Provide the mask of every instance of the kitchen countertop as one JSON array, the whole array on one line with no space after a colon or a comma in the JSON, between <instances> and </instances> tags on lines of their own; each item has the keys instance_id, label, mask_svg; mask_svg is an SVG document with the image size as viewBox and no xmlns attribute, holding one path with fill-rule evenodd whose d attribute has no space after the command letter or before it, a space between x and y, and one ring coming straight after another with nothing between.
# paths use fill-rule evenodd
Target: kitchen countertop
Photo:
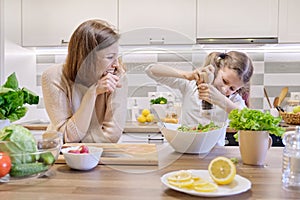
<instances>
[{"instance_id":1,"label":"kitchen countertop","mask_svg":"<svg viewBox=\"0 0 300 200\"><path fill-rule=\"evenodd\" d=\"M143 125L138 123L139 122L128 122L130 121L126 122L125 127L123 132L136 132L145 133L145 132L149 133L153 132L154 133L160 132L160 130L157 124L156 123L148 124ZM31 130L46 130L48 125L48 123L23 123L22 125L27 128Z\"/></svg>"},{"instance_id":2,"label":"kitchen countertop","mask_svg":"<svg viewBox=\"0 0 300 200\"><path fill-rule=\"evenodd\" d=\"M217 156L225 156L229 158L236 157L239 161L237 168L237 174L250 180L252 184L251 189L243 193L232 196L222 197L222 200L245 199L299 199L299 193L285 191L281 186L281 177L282 147L271 147L267 154L265 166L259 167L242 164L238 147L216 147L206 156L186 154L182 155L174 152L168 145L157 145L159 152L159 166L153 166L108 165L99 165L91 171L79 171L70 169L66 164L55 164L51 170L52 174L50 177L26 179L0 184L1 199L56 199L60 198L77 200L88 199L129 199L138 200L143 199L147 200L160 199L164 199L168 200L175 199L200 199L200 197L189 195L169 189L161 183L160 179L163 174L173 171L188 169L199 169L206 170L210 161Z\"/></svg>"},{"instance_id":3,"label":"kitchen countertop","mask_svg":"<svg viewBox=\"0 0 300 200\"><path fill-rule=\"evenodd\" d=\"M142 125L137 122L135 122L127 121L123 132L125 133L129 132L132 133L156 133L160 132L160 130L159 126L155 123ZM23 126L31 130L46 130L48 123L39 123L41 124L35 123L24 123ZM279 124L286 129L286 131L296 130L295 129L296 125L287 124L283 122ZM236 133L236 131L230 128L227 128L227 133Z\"/></svg>"}]
</instances>

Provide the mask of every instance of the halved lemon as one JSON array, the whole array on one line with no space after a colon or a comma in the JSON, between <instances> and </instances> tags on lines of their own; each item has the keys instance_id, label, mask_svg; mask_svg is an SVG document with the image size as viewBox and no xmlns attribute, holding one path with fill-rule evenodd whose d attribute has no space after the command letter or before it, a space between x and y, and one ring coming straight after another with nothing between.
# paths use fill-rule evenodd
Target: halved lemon
<instances>
[{"instance_id":1,"label":"halved lemon","mask_svg":"<svg viewBox=\"0 0 300 200\"><path fill-rule=\"evenodd\" d=\"M234 164L230 159L225 157L219 156L211 161L208 167L208 170L211 177L217 184L226 185L224 184L229 184L234 180L236 173L236 168Z\"/></svg>"}]
</instances>

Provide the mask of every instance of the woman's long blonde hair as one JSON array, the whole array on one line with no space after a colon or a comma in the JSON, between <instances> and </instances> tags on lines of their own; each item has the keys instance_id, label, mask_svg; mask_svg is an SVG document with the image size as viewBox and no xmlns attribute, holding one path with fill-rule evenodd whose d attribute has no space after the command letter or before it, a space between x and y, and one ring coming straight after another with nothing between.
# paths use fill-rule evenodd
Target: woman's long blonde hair
<instances>
[{"instance_id":1,"label":"woman's long blonde hair","mask_svg":"<svg viewBox=\"0 0 300 200\"><path fill-rule=\"evenodd\" d=\"M92 81L88 81L85 79L94 79L90 75L96 74L96 64L97 60L96 56L96 52L103 49L108 47L115 43L119 40L120 36L116 31L110 24L105 21L96 19L86 21L79 25L72 35L68 47L68 54L63 68L63 72L68 79L73 82L79 82L84 84L88 84Z\"/></svg>"}]
</instances>

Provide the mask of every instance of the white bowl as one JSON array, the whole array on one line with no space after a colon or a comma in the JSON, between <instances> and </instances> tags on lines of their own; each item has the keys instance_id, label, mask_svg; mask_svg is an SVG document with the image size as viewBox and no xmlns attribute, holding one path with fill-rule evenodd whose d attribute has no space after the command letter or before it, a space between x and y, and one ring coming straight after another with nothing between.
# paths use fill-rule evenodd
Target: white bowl
<instances>
[{"instance_id":1,"label":"white bowl","mask_svg":"<svg viewBox=\"0 0 300 200\"><path fill-rule=\"evenodd\" d=\"M214 130L206 132L186 132L178 131L177 128L182 125L180 124L175 124L165 123L165 127L162 128L162 133L171 146L173 147L176 152L183 153L196 154L207 153L211 151L211 150L216 144L221 136L226 130L226 126L224 125L220 125L221 128L219 129Z\"/></svg>"},{"instance_id":2,"label":"white bowl","mask_svg":"<svg viewBox=\"0 0 300 200\"><path fill-rule=\"evenodd\" d=\"M88 170L92 169L97 166L100 160L100 158L103 152L103 148L88 146L89 150L89 153L84 153L78 154L72 153L68 153L69 150L74 150L79 148L79 146L73 146L75 147L70 147L61 149L62 154L63 153L66 163L70 168L80 170Z\"/></svg>"}]
</instances>

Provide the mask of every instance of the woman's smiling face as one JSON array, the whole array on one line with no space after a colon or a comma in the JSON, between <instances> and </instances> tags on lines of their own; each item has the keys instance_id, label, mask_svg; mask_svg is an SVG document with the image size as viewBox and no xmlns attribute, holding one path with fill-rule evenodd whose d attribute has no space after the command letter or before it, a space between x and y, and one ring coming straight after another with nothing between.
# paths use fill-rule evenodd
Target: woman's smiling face
<instances>
[{"instance_id":1,"label":"woman's smiling face","mask_svg":"<svg viewBox=\"0 0 300 200\"><path fill-rule=\"evenodd\" d=\"M99 77L100 78L108 73L112 73L113 74L115 70L119 63L118 62L118 56L119 48L118 41L110 46L97 52L97 73Z\"/></svg>"},{"instance_id":2,"label":"woman's smiling face","mask_svg":"<svg viewBox=\"0 0 300 200\"><path fill-rule=\"evenodd\" d=\"M218 72L213 84L222 94L226 96L230 96L231 95L242 87L244 86L244 84L243 82L235 71L226 67L222 67Z\"/></svg>"}]
</instances>

